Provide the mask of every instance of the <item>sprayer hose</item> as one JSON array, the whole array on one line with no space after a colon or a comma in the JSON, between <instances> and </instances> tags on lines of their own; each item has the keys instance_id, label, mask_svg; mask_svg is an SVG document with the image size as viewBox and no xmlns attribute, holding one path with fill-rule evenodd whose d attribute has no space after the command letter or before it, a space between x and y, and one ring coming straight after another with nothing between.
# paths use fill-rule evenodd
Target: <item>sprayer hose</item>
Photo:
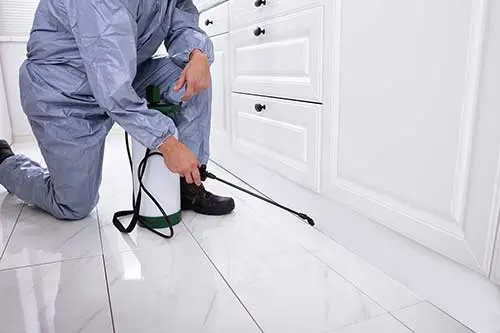
<instances>
[{"instance_id":1,"label":"sprayer hose","mask_svg":"<svg viewBox=\"0 0 500 333\"><path fill-rule=\"evenodd\" d=\"M121 211L116 212L113 217L113 224L121 233L131 233L139 222L139 225L164 238L169 239L174 236L174 232L171 221L161 205L147 189L143 183L143 178L147 165L149 159L154 156L163 156L158 152L153 152L149 149L146 149L145 155L139 164L137 172L138 177L139 187L137 198L132 193L133 200L132 204L133 206L133 210ZM140 215L140 208L142 196L143 191L153 202L167 222L170 233L169 235L161 233L148 225L146 221ZM125 139L128 158L132 175L134 174L132 157L131 155L128 137L128 133L125 133ZM132 215L132 219L128 227L125 227L118 218L131 215Z\"/></svg>"}]
</instances>

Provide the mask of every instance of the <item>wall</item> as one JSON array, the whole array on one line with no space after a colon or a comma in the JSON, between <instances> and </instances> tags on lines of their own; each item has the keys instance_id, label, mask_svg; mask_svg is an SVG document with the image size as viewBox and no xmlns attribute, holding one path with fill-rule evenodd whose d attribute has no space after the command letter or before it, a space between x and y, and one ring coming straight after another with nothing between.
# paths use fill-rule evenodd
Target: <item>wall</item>
<instances>
[{"instance_id":1,"label":"wall","mask_svg":"<svg viewBox=\"0 0 500 333\"><path fill-rule=\"evenodd\" d=\"M3 75L7 96L7 101L11 122L13 135L16 140L32 136L32 133L26 118L22 110L20 103L18 81L19 66L25 58L26 50L26 42L30 32L35 11L39 1L37 0L0 0L0 59L3 70Z\"/></svg>"},{"instance_id":2,"label":"wall","mask_svg":"<svg viewBox=\"0 0 500 333\"><path fill-rule=\"evenodd\" d=\"M26 50L26 43L18 39L17 41L7 41L5 38L4 41L0 41L0 60L2 67L4 70L3 76L5 81L5 85L7 96L8 108L11 120L12 132L15 139L20 140L25 139L32 136L32 132L26 117L23 111L20 103L18 78L19 74L19 67L25 58Z\"/></svg>"},{"instance_id":3,"label":"wall","mask_svg":"<svg viewBox=\"0 0 500 333\"><path fill-rule=\"evenodd\" d=\"M8 110L8 105L3 73L2 66L0 60L0 138L6 139L7 141L12 142L12 136L10 116Z\"/></svg>"}]
</instances>

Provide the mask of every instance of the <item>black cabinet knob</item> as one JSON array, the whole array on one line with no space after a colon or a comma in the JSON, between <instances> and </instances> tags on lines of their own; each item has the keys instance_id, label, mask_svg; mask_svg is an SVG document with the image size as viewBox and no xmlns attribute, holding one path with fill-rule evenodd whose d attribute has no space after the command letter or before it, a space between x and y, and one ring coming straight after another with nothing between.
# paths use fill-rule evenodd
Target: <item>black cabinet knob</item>
<instances>
[{"instance_id":1,"label":"black cabinet knob","mask_svg":"<svg viewBox=\"0 0 500 333\"><path fill-rule=\"evenodd\" d=\"M260 27L258 27L258 28L254 30L254 35L258 37L259 36L265 34L265 29L263 29Z\"/></svg>"},{"instance_id":2,"label":"black cabinet knob","mask_svg":"<svg viewBox=\"0 0 500 333\"><path fill-rule=\"evenodd\" d=\"M256 6L254 7L259 7L265 5L266 5L266 0L256 0L254 4Z\"/></svg>"},{"instance_id":3,"label":"black cabinet knob","mask_svg":"<svg viewBox=\"0 0 500 333\"><path fill-rule=\"evenodd\" d=\"M208 19L205 21L205 25L208 26L211 24L215 23L214 22Z\"/></svg>"},{"instance_id":4,"label":"black cabinet knob","mask_svg":"<svg viewBox=\"0 0 500 333\"><path fill-rule=\"evenodd\" d=\"M255 104L255 109L257 112L261 112L261 111L266 109L266 105L261 104L257 103L259 104Z\"/></svg>"}]
</instances>

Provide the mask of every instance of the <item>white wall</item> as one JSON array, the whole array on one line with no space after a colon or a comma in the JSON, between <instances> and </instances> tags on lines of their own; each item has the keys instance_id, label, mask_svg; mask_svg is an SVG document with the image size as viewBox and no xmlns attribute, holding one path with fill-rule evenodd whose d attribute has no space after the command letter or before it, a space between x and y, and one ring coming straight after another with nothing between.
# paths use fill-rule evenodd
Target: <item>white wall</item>
<instances>
[{"instance_id":1,"label":"white wall","mask_svg":"<svg viewBox=\"0 0 500 333\"><path fill-rule=\"evenodd\" d=\"M3 70L3 75L7 99L8 111L10 115L13 136L14 140L33 135L31 130L20 104L19 91L19 68L26 55L26 42L30 32L35 11L39 1L37 0L0 0L0 60Z\"/></svg>"},{"instance_id":2,"label":"white wall","mask_svg":"<svg viewBox=\"0 0 500 333\"><path fill-rule=\"evenodd\" d=\"M4 70L3 76L5 81L5 85L7 96L7 101L11 122L13 137L17 140L33 135L26 116L22 109L20 101L19 84L19 68L22 62L24 61L26 52L26 43L17 41L4 41L0 43L0 60L2 67Z\"/></svg>"},{"instance_id":3,"label":"white wall","mask_svg":"<svg viewBox=\"0 0 500 333\"><path fill-rule=\"evenodd\" d=\"M6 94L4 77L3 74L1 60L0 63L0 138L5 139L10 142L12 142L12 136L10 116L8 110L7 94Z\"/></svg>"}]
</instances>

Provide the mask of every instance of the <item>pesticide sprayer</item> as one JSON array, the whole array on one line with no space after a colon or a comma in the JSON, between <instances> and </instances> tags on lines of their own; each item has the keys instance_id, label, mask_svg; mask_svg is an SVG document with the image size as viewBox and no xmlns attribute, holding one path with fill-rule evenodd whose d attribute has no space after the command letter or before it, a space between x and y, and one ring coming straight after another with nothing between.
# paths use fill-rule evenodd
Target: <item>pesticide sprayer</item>
<instances>
[{"instance_id":1,"label":"pesticide sprayer","mask_svg":"<svg viewBox=\"0 0 500 333\"><path fill-rule=\"evenodd\" d=\"M116 212L113 217L113 223L118 230L123 233L131 233L137 224L164 238L172 238L174 234L173 227L181 222L180 175L171 172L165 165L163 157L160 152L151 150L145 147L132 137L132 148L129 142L129 135L125 133L126 148L133 179L133 197L132 210ZM314 220L305 214L295 211L272 200L247 190L220 178L207 171L205 165L199 169L202 182L208 178L216 180L246 193L287 211L305 220L309 225L314 226ZM175 104L162 104L160 89L150 85L146 91L149 108L157 110L170 117L180 111L180 106ZM132 215L132 220L127 228L120 221L120 217ZM169 234L164 234L157 230L169 227Z\"/></svg>"}]
</instances>

